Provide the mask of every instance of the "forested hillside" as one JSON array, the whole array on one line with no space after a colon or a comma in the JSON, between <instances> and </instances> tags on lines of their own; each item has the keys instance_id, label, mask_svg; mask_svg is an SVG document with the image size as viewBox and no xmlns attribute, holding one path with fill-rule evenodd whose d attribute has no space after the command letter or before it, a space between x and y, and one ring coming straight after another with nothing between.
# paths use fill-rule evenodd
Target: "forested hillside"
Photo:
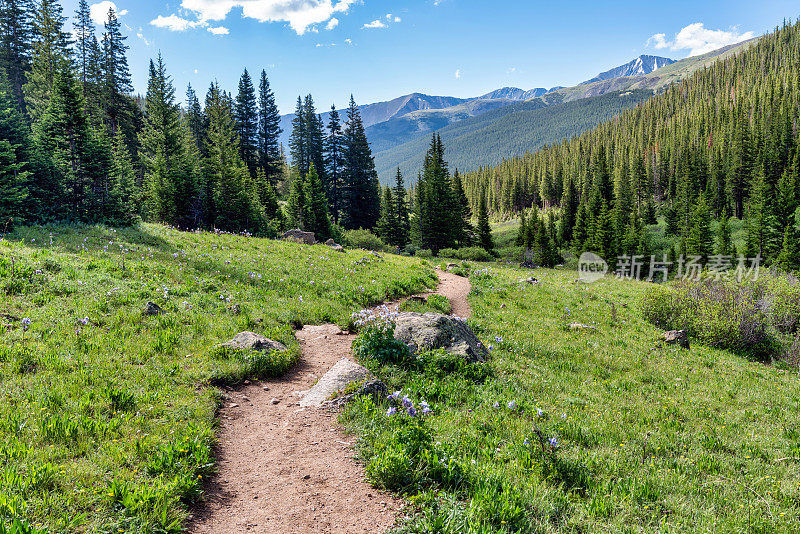
<instances>
[{"instance_id":1,"label":"forested hillside","mask_svg":"<svg viewBox=\"0 0 800 534\"><path fill-rule=\"evenodd\" d=\"M545 100L538 98L509 105L472 118L465 119L440 129L438 133L447 147L447 158L453 168L471 170L484 166L496 164L502 160L583 132L652 96L652 90L639 90L615 93L559 104L549 105ZM404 175L413 177L422 167L424 153L429 140L429 136L421 136L395 147L382 151L377 145L375 155L376 167L382 182L386 182L398 165ZM370 130L376 129L381 125L375 125Z\"/></svg>"},{"instance_id":2,"label":"forested hillside","mask_svg":"<svg viewBox=\"0 0 800 534\"><path fill-rule=\"evenodd\" d=\"M656 214L665 216L668 234L680 236L680 246L675 252L705 256L732 252L727 220L731 216L745 220L747 240L742 253L797 266L798 238L794 215L800 196L800 156L798 152L798 106L800 102L800 24L784 25L737 54L704 69L680 83L668 87L662 94L575 138L464 176L465 186L473 209L484 200L496 215L515 213L532 206L560 208L552 212L559 219L557 240L579 252L591 249L611 259L622 253L650 253L650 245L643 229L646 222L655 222ZM713 218L720 219L718 242L711 232Z\"/></svg>"}]
</instances>

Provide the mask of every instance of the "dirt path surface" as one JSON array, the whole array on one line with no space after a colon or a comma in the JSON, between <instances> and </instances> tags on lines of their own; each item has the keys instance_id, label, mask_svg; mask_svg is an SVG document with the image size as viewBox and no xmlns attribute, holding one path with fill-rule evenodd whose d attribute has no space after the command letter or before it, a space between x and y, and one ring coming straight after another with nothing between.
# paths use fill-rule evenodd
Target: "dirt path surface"
<instances>
[{"instance_id":1,"label":"dirt path surface","mask_svg":"<svg viewBox=\"0 0 800 534\"><path fill-rule=\"evenodd\" d=\"M253 532L262 533L334 533L339 534L380 533L395 523L395 517L402 504L399 499L370 487L365 479L363 467L353 459L354 437L344 434L336 421L336 414L326 410L300 407L298 403L302 392L306 391L342 357L350 357L350 347L355 336L342 333L336 325L305 326L297 333L302 355L300 361L289 373L273 381L249 384L228 393L229 397L220 413L221 426L217 456L218 473L206 488L207 498L203 506L194 511L188 530L196 534ZM454 315L466 317L471 313L466 298L470 289L469 280L448 273L438 272L441 283L437 291L451 300Z\"/></svg>"}]
</instances>

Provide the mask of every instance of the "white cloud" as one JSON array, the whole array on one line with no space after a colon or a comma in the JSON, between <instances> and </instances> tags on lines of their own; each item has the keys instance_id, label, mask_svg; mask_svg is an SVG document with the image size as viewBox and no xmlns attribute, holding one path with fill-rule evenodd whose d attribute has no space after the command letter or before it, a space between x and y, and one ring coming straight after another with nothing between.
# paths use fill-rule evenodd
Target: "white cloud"
<instances>
[{"instance_id":1,"label":"white cloud","mask_svg":"<svg viewBox=\"0 0 800 534\"><path fill-rule=\"evenodd\" d=\"M689 50L689 56L701 55L723 47L750 39L754 37L754 32L750 31L740 33L737 27L732 27L727 31L706 29L703 23L698 22L686 26L679 31L671 41L666 39L666 34L662 33L655 34L648 39L646 46L651 46L655 49L669 49L674 51Z\"/></svg>"},{"instance_id":2,"label":"white cloud","mask_svg":"<svg viewBox=\"0 0 800 534\"><path fill-rule=\"evenodd\" d=\"M334 17L327 22L326 28L327 30L331 30L338 26L339 22L340 22L338 18Z\"/></svg>"},{"instance_id":3,"label":"white cloud","mask_svg":"<svg viewBox=\"0 0 800 534\"><path fill-rule=\"evenodd\" d=\"M365 24L364 24L362 28L368 29L375 28L387 28L387 25L385 23L378 19L377 19L369 23Z\"/></svg>"},{"instance_id":4,"label":"white cloud","mask_svg":"<svg viewBox=\"0 0 800 534\"><path fill-rule=\"evenodd\" d=\"M171 31L176 31L181 32L202 24L197 21L191 21L180 17L174 14L167 16L160 15L149 23L152 25L161 28L167 29Z\"/></svg>"},{"instance_id":5,"label":"white cloud","mask_svg":"<svg viewBox=\"0 0 800 534\"><path fill-rule=\"evenodd\" d=\"M137 38L141 39L145 44L145 45L149 47L150 45L150 41L145 37L143 33L143 29L141 27L137 30L136 34Z\"/></svg>"},{"instance_id":6,"label":"white cloud","mask_svg":"<svg viewBox=\"0 0 800 534\"><path fill-rule=\"evenodd\" d=\"M195 13L199 23L224 20L232 9L241 6L243 17L250 18L263 22L286 22L297 34L302 35L313 25L330 21L335 13L346 13L357 0L182 0L181 7Z\"/></svg>"},{"instance_id":7,"label":"white cloud","mask_svg":"<svg viewBox=\"0 0 800 534\"><path fill-rule=\"evenodd\" d=\"M199 70L198 72L198 69L195 68L193 71L194 74L198 74Z\"/></svg>"},{"instance_id":8,"label":"white cloud","mask_svg":"<svg viewBox=\"0 0 800 534\"><path fill-rule=\"evenodd\" d=\"M344 42L349 45L352 45L353 43L353 42L350 38L346 38Z\"/></svg>"},{"instance_id":9,"label":"white cloud","mask_svg":"<svg viewBox=\"0 0 800 534\"><path fill-rule=\"evenodd\" d=\"M98 3L90 5L89 9L91 19L98 25L102 25L107 21L109 9L113 9L115 12L118 18L127 15L128 10L119 10L114 2L110 0L104 0Z\"/></svg>"},{"instance_id":10,"label":"white cloud","mask_svg":"<svg viewBox=\"0 0 800 534\"><path fill-rule=\"evenodd\" d=\"M454 75L456 79L460 79L461 77L461 73L460 69L457 69L454 74Z\"/></svg>"},{"instance_id":11,"label":"white cloud","mask_svg":"<svg viewBox=\"0 0 800 534\"><path fill-rule=\"evenodd\" d=\"M222 26L218 27L210 27L206 30L215 35L228 35L230 30L226 27Z\"/></svg>"}]
</instances>

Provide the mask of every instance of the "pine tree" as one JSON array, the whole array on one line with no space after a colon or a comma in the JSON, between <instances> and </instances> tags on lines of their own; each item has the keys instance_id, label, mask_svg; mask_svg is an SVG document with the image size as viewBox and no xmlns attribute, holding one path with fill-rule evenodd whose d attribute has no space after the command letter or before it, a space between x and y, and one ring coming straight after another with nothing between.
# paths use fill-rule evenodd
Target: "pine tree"
<instances>
[{"instance_id":1,"label":"pine tree","mask_svg":"<svg viewBox=\"0 0 800 534\"><path fill-rule=\"evenodd\" d=\"M139 196L135 181L135 173L124 137L119 130L113 139L113 158L109 177L112 187L110 198L110 220L116 224L126 226L133 224L138 219L137 215Z\"/></svg>"},{"instance_id":2,"label":"pine tree","mask_svg":"<svg viewBox=\"0 0 800 534\"><path fill-rule=\"evenodd\" d=\"M686 238L687 248L687 252L692 255L696 255L701 256L705 262L713 251L713 237L711 233L711 215L706 204L705 199L701 196L697 205L693 212L690 229Z\"/></svg>"},{"instance_id":3,"label":"pine tree","mask_svg":"<svg viewBox=\"0 0 800 534\"><path fill-rule=\"evenodd\" d=\"M126 54L129 47L125 44L127 37L122 35L120 23L113 8L109 8L102 41L103 65L103 79L102 98L112 137L115 136L122 123L130 121L131 112L128 108L127 96L133 89Z\"/></svg>"},{"instance_id":4,"label":"pine tree","mask_svg":"<svg viewBox=\"0 0 800 534\"><path fill-rule=\"evenodd\" d=\"M759 172L751 189L751 196L746 207L747 224L745 225L746 235L746 251L748 256L759 254L764 259L768 261L775 258L781 247L781 235L773 211L774 207L770 187L763 173Z\"/></svg>"},{"instance_id":5,"label":"pine tree","mask_svg":"<svg viewBox=\"0 0 800 534\"><path fill-rule=\"evenodd\" d=\"M39 120L47 108L59 73L64 71L70 63L71 53L69 49L69 35L63 31L64 18L62 14L62 7L57 0L41 0L34 14L33 27L33 39L30 71L26 76L27 81L23 86L28 114L35 120Z\"/></svg>"},{"instance_id":6,"label":"pine tree","mask_svg":"<svg viewBox=\"0 0 800 534\"><path fill-rule=\"evenodd\" d=\"M455 204L454 225L455 239L460 247L468 246L471 242L474 229L470 222L472 215L468 200L465 193L461 177L457 170L452 174L451 184L453 195L453 200Z\"/></svg>"},{"instance_id":7,"label":"pine tree","mask_svg":"<svg viewBox=\"0 0 800 534\"><path fill-rule=\"evenodd\" d=\"M406 191L402 174L399 167L397 168L394 192L394 198L396 213L395 217L397 222L396 241L397 246L403 248L408 244L410 237L410 222L409 209L406 200Z\"/></svg>"},{"instance_id":8,"label":"pine tree","mask_svg":"<svg viewBox=\"0 0 800 534\"><path fill-rule=\"evenodd\" d=\"M92 143L91 132L84 111L84 103L75 79L70 70L64 66L63 70L57 74L48 105L35 129L36 143L39 150L50 156L55 176L53 185L64 192L64 196L58 202L69 220L84 221L89 219L88 206L90 201L89 194L93 177L91 171L93 167L90 148Z\"/></svg>"},{"instance_id":9,"label":"pine tree","mask_svg":"<svg viewBox=\"0 0 800 534\"><path fill-rule=\"evenodd\" d=\"M444 149L438 136L434 134L428 151L425 157L423 176L418 184L418 189L424 190L424 196L418 198L418 215L422 221L421 230L421 248L431 250L436 253L443 248L451 248L456 246L462 219L460 208L455 199L447 164L444 159Z\"/></svg>"},{"instance_id":10,"label":"pine tree","mask_svg":"<svg viewBox=\"0 0 800 534\"><path fill-rule=\"evenodd\" d=\"M304 203L303 210L304 230L313 232L318 240L323 241L330 237L330 222L327 209L327 201L325 197L324 188L315 167L314 163L311 163L310 169L304 181L303 188Z\"/></svg>"},{"instance_id":11,"label":"pine tree","mask_svg":"<svg viewBox=\"0 0 800 534\"><path fill-rule=\"evenodd\" d=\"M252 81L246 68L239 81L234 113L236 128L239 138L239 146L240 156L247 167L251 177L255 178L258 161L258 115L255 91Z\"/></svg>"},{"instance_id":12,"label":"pine tree","mask_svg":"<svg viewBox=\"0 0 800 534\"><path fill-rule=\"evenodd\" d=\"M343 205L343 177L345 166L345 141L338 112L333 105L329 114L328 133L325 142L326 193L329 200L330 212L334 222L338 223Z\"/></svg>"},{"instance_id":13,"label":"pine tree","mask_svg":"<svg viewBox=\"0 0 800 534\"><path fill-rule=\"evenodd\" d=\"M91 98L92 86L91 88L92 68L92 48L96 40L94 29L94 22L91 17L89 5L87 0L79 0L77 9L75 15L75 20L73 24L75 40L75 46L76 64L79 80L81 84L84 99L88 102Z\"/></svg>"},{"instance_id":14,"label":"pine tree","mask_svg":"<svg viewBox=\"0 0 800 534\"><path fill-rule=\"evenodd\" d=\"M235 120L233 116L233 101L217 85L213 85L209 95L207 108L208 124L206 146L207 155L204 162L205 178L213 198L213 223L215 227L232 232L248 231L257 234L265 229L265 223L263 209L258 199L257 188L239 154L238 138Z\"/></svg>"},{"instance_id":15,"label":"pine tree","mask_svg":"<svg viewBox=\"0 0 800 534\"><path fill-rule=\"evenodd\" d=\"M360 113L354 99L351 95L344 135L345 142L343 182L343 223L346 228L356 229L360 228L369 229L375 226L379 217L380 203L380 194L377 174L371 150L366 135Z\"/></svg>"},{"instance_id":16,"label":"pine tree","mask_svg":"<svg viewBox=\"0 0 800 534\"><path fill-rule=\"evenodd\" d=\"M3 0L0 4L0 71L4 71L18 110L24 115L26 107L23 89L26 79L26 74L30 66L31 43L33 36L33 28L31 18L32 5L30 0Z\"/></svg>"},{"instance_id":17,"label":"pine tree","mask_svg":"<svg viewBox=\"0 0 800 534\"><path fill-rule=\"evenodd\" d=\"M28 185L30 174L27 158L30 154L27 130L20 113L17 108L17 102L9 87L4 81L0 80L0 232L5 233L6 229L30 219L30 214L25 202L28 197Z\"/></svg>"},{"instance_id":18,"label":"pine tree","mask_svg":"<svg viewBox=\"0 0 800 534\"><path fill-rule=\"evenodd\" d=\"M730 225L730 221L727 216L723 215L719 220L717 227L716 240L716 254L726 256L732 256L735 252L733 247L732 236Z\"/></svg>"},{"instance_id":19,"label":"pine tree","mask_svg":"<svg viewBox=\"0 0 800 534\"><path fill-rule=\"evenodd\" d=\"M145 115L144 124L139 136L141 146L140 155L144 169L145 195L145 211L149 219L187 228L195 228L201 220L200 193L196 171L189 150L190 133L181 120L179 107L175 101L175 90L160 53L156 64L151 59L148 87L145 103ZM207 198L206 217L211 217L214 209L213 198Z\"/></svg>"},{"instance_id":20,"label":"pine tree","mask_svg":"<svg viewBox=\"0 0 800 534\"><path fill-rule=\"evenodd\" d=\"M293 176L288 201L288 211L291 224L302 230L306 231L305 222L305 211L306 199L305 194L306 190L304 186L305 181L305 177L298 174L296 169L293 174Z\"/></svg>"},{"instance_id":21,"label":"pine tree","mask_svg":"<svg viewBox=\"0 0 800 534\"><path fill-rule=\"evenodd\" d=\"M783 236L782 248L776 260L777 266L786 271L795 271L800 270L800 235L794 222L792 220L786 227Z\"/></svg>"},{"instance_id":22,"label":"pine tree","mask_svg":"<svg viewBox=\"0 0 800 534\"><path fill-rule=\"evenodd\" d=\"M302 99L298 96L295 112L292 121L292 130L289 142L290 152L292 164L296 169L302 180L307 175L310 165L306 116L304 105Z\"/></svg>"},{"instance_id":23,"label":"pine tree","mask_svg":"<svg viewBox=\"0 0 800 534\"><path fill-rule=\"evenodd\" d=\"M477 230L480 246L486 251L491 253L494 249L494 244L491 231L485 197L482 196L479 201L478 222Z\"/></svg>"},{"instance_id":24,"label":"pine tree","mask_svg":"<svg viewBox=\"0 0 800 534\"><path fill-rule=\"evenodd\" d=\"M257 144L258 162L266 177L273 187L277 185L281 174L282 162L282 156L279 138L283 131L280 127L280 115L275 100L274 94L270 87L266 72L262 69L259 85L258 128Z\"/></svg>"},{"instance_id":25,"label":"pine tree","mask_svg":"<svg viewBox=\"0 0 800 534\"><path fill-rule=\"evenodd\" d=\"M186 123L195 145L199 148L204 147L205 129L205 120L204 115L195 91L189 83L187 90L186 97L186 103L187 107L186 114Z\"/></svg>"},{"instance_id":26,"label":"pine tree","mask_svg":"<svg viewBox=\"0 0 800 534\"><path fill-rule=\"evenodd\" d=\"M380 217L376 226L376 233L387 243L391 245L399 246L397 242L396 236L398 224L396 215L397 215L395 203L391 188L386 187L383 191L381 206Z\"/></svg>"},{"instance_id":27,"label":"pine tree","mask_svg":"<svg viewBox=\"0 0 800 534\"><path fill-rule=\"evenodd\" d=\"M325 143L324 126L321 119L317 114L314 102L312 95L308 94L304 99L303 108L305 115L305 130L306 140L305 144L306 148L309 167L313 164L323 183L327 182L325 174L324 147Z\"/></svg>"},{"instance_id":28,"label":"pine tree","mask_svg":"<svg viewBox=\"0 0 800 534\"><path fill-rule=\"evenodd\" d=\"M578 205L578 200L574 180L568 177L561 199L561 217L560 240L565 244L571 243L573 230L577 213Z\"/></svg>"}]
</instances>

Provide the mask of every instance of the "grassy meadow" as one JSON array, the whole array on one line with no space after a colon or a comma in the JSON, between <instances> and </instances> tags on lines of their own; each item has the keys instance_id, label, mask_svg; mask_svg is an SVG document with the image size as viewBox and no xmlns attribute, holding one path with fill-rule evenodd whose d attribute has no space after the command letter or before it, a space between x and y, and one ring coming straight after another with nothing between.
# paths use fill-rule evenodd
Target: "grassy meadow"
<instances>
[{"instance_id":1,"label":"grassy meadow","mask_svg":"<svg viewBox=\"0 0 800 534\"><path fill-rule=\"evenodd\" d=\"M350 406L342 417L362 438L359 447L372 483L404 493L413 506L399 533L575 532L799 532L800 526L800 381L797 370L770 366L694 341L690 351L660 343L660 330L642 318L639 302L652 286L609 278L591 285L575 284L575 271L537 269L538 285L521 282L530 273L509 268L476 266L471 275L473 316L468 322L493 351L486 365L465 365L437 352L409 357L384 349L392 358L376 359L366 352L358 357L418 410L414 418L405 412L406 405L392 400L381 404L366 401ZM381 336L379 329L360 334L374 345ZM568 323L583 323L597 330L569 330ZM419 416L427 405L433 413Z\"/></svg>"},{"instance_id":2,"label":"grassy meadow","mask_svg":"<svg viewBox=\"0 0 800 534\"><path fill-rule=\"evenodd\" d=\"M0 515L15 532L180 532L187 507L201 495L203 479L213 472L212 449L221 385L275 375L287 369L300 354L292 329L300 324L331 322L347 325L353 312L371 304L435 286L432 269L413 259L356 251L336 252L322 245L310 247L277 241L211 233L184 233L147 223L137 228L50 226L18 229L0 240L0 485ZM212 349L242 330L255 331L289 346L285 354L252 355ZM159 305L166 313L154 317L141 313L149 300Z\"/></svg>"}]
</instances>

